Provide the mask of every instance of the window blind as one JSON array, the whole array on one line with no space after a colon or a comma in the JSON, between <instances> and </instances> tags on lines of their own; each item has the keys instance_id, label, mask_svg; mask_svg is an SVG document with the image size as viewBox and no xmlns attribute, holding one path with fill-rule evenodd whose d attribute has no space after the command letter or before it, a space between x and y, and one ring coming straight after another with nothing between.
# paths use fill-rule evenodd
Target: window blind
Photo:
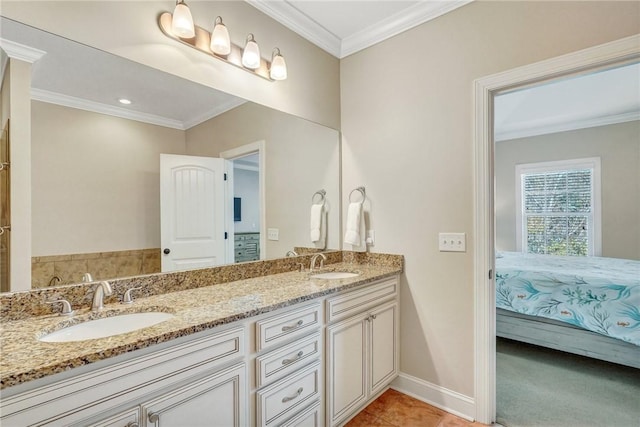
<instances>
[{"instance_id":1,"label":"window blind","mask_svg":"<svg viewBox=\"0 0 640 427\"><path fill-rule=\"evenodd\" d=\"M593 218L592 214L593 174L593 169L576 169L537 173L522 174L522 203L527 252L560 255L589 255L589 241Z\"/></svg>"}]
</instances>

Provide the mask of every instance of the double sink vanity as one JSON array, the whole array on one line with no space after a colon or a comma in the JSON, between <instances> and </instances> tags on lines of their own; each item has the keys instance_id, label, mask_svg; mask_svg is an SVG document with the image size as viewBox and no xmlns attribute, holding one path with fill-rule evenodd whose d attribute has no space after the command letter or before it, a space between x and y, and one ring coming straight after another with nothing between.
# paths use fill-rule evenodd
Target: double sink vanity
<instances>
[{"instance_id":1,"label":"double sink vanity","mask_svg":"<svg viewBox=\"0 0 640 427\"><path fill-rule=\"evenodd\" d=\"M2 339L0 424L4 426L48 425L94 426L307 426L342 425L382 392L398 374L398 308L399 276L403 268L403 256L329 251L327 265L318 271L300 270L299 265L309 266L310 255L232 265L188 272L167 273L110 281L111 294L106 296L102 310L90 310L97 283L73 285L2 295ZM73 315L59 315L62 304L46 304L47 300L68 300ZM121 302L127 292L132 303Z\"/></svg>"}]
</instances>

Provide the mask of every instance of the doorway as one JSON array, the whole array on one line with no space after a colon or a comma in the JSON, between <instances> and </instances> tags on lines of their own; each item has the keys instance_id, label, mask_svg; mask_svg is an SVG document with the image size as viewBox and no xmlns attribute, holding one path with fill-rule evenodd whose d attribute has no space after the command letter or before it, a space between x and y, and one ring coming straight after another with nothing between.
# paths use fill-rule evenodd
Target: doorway
<instances>
[{"instance_id":1,"label":"doorway","mask_svg":"<svg viewBox=\"0 0 640 427\"><path fill-rule=\"evenodd\" d=\"M496 323L495 240L494 125L494 98L498 94L573 75L591 73L596 70L638 61L640 57L640 36L632 36L620 40L479 79L475 81L475 133L474 137L475 155L475 189L474 193L475 215L474 271L475 307L475 376L476 420L483 423L491 424L496 418Z\"/></svg>"},{"instance_id":2,"label":"doorway","mask_svg":"<svg viewBox=\"0 0 640 427\"><path fill-rule=\"evenodd\" d=\"M220 153L220 157L229 160L232 164L232 168L226 172L230 181L228 187L232 194L228 194L228 200L233 200L229 207L228 216L234 220L229 222L233 226L229 233L229 239L233 242L232 253L228 254L228 259L234 263L266 259L266 220L264 184L265 180L265 141L259 141Z\"/></svg>"}]
</instances>

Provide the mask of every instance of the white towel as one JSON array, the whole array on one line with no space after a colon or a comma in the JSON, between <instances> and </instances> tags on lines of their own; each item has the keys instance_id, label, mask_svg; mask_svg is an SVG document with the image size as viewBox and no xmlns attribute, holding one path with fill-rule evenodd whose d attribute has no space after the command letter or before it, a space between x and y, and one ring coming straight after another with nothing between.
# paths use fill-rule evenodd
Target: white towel
<instances>
[{"instance_id":1,"label":"white towel","mask_svg":"<svg viewBox=\"0 0 640 427\"><path fill-rule=\"evenodd\" d=\"M313 243L318 242L322 239L322 228L323 212L324 204L312 204L310 214L310 238Z\"/></svg>"},{"instance_id":2,"label":"white towel","mask_svg":"<svg viewBox=\"0 0 640 427\"><path fill-rule=\"evenodd\" d=\"M355 202L349 204L347 215L346 226L346 231L344 239L344 242L353 246L359 246L363 243L361 241L360 230L362 214L362 202Z\"/></svg>"}]
</instances>

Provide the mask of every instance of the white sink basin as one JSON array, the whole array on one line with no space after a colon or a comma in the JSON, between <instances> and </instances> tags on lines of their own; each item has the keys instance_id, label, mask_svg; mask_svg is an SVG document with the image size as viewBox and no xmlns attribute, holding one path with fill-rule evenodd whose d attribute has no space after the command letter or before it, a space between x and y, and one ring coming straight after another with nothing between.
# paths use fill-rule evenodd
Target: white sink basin
<instances>
[{"instance_id":1,"label":"white sink basin","mask_svg":"<svg viewBox=\"0 0 640 427\"><path fill-rule=\"evenodd\" d=\"M355 277L360 275L358 273L346 272L342 272L336 271L334 272L329 272L314 274L310 276L311 278L316 279L325 279L329 280L334 279L339 279L350 278Z\"/></svg>"},{"instance_id":2,"label":"white sink basin","mask_svg":"<svg viewBox=\"0 0 640 427\"><path fill-rule=\"evenodd\" d=\"M137 313L125 314L93 320L73 325L51 333L39 338L40 341L49 342L67 342L80 341L107 337L121 334L152 326L175 317L171 314L162 312L143 312Z\"/></svg>"}]
</instances>

